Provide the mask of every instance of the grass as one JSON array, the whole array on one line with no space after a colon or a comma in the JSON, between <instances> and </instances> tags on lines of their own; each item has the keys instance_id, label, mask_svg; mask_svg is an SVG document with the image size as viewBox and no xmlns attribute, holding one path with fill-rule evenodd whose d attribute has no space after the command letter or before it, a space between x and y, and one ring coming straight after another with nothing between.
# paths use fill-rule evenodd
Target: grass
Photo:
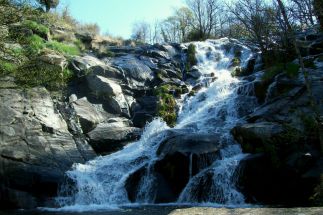
<instances>
[{"instance_id":1,"label":"grass","mask_svg":"<svg viewBox=\"0 0 323 215\"><path fill-rule=\"evenodd\" d=\"M17 68L17 65L14 63L8 61L0 60L0 74L1 76L10 74L14 72Z\"/></svg>"},{"instance_id":2,"label":"grass","mask_svg":"<svg viewBox=\"0 0 323 215\"><path fill-rule=\"evenodd\" d=\"M25 39L24 43L26 44L26 54L27 56L31 55L35 55L39 54L42 49L45 48L45 41L40 36L36 35L33 35Z\"/></svg>"},{"instance_id":3,"label":"grass","mask_svg":"<svg viewBox=\"0 0 323 215\"><path fill-rule=\"evenodd\" d=\"M69 55L78 55L80 54L80 50L77 46L73 45L70 45L66 44L56 41L51 41L46 43L46 47L50 49L58 52L62 54Z\"/></svg>"},{"instance_id":4,"label":"grass","mask_svg":"<svg viewBox=\"0 0 323 215\"><path fill-rule=\"evenodd\" d=\"M34 21L28 20L24 20L22 23L22 25L28 28L33 31L34 34L37 34L41 36L46 36L49 32L49 28L44 25L38 23Z\"/></svg>"}]
</instances>

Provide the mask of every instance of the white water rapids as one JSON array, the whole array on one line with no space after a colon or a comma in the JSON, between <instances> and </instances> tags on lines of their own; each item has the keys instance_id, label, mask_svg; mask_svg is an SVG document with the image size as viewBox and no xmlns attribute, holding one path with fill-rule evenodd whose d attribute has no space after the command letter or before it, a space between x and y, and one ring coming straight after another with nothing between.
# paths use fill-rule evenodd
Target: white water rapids
<instances>
[{"instance_id":1,"label":"white water rapids","mask_svg":"<svg viewBox=\"0 0 323 215\"><path fill-rule=\"evenodd\" d=\"M177 124L174 128L169 128L161 119L156 119L147 125L140 140L129 144L122 150L106 156L99 157L84 164L75 164L71 170L67 172L68 179L73 180L74 184L63 187L64 196L58 197L58 202L63 209L79 210L83 208L91 209L112 208L130 204L125 186L126 181L128 177L142 167L147 166L153 166L158 159L156 152L160 144L166 137L166 130L184 128L194 133L213 133L220 134L220 140L225 147L220 152L220 158L214 161L212 165L202 170L197 174L192 176L192 167L190 167L190 179L177 200L176 204L188 203L192 204L199 203L196 194L198 187L205 179L205 174L212 174L211 188L206 191L203 203L231 205L244 204L244 197L235 187L235 172L240 160L245 157L241 150L239 145L235 143L230 133L231 128L240 122L238 110L241 105L239 98L242 94L247 94L249 89L245 82L231 76L230 64L235 56L233 48L227 47L232 43L227 39L221 39L194 43L196 47L198 63L197 67L202 76L197 82L203 86L195 96L182 98ZM148 168L148 172L140 180L140 189L137 195L137 204L154 204L154 180L149 172L151 168ZM253 53L246 47L239 44L241 51L241 63L244 67Z\"/></svg>"}]
</instances>

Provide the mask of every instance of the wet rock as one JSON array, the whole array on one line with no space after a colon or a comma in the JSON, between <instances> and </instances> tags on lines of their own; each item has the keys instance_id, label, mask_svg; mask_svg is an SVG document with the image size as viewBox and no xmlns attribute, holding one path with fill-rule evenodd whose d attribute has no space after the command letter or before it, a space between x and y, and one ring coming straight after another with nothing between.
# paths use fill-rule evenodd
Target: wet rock
<instances>
[{"instance_id":1,"label":"wet rock","mask_svg":"<svg viewBox=\"0 0 323 215\"><path fill-rule=\"evenodd\" d=\"M184 154L188 154L192 153L197 154L213 153L218 151L222 147L219 143L219 135L213 134L196 134L188 132L185 130L171 130L167 136L167 137L160 145L156 153L161 156L169 155L173 154L177 152Z\"/></svg>"},{"instance_id":2,"label":"wet rock","mask_svg":"<svg viewBox=\"0 0 323 215\"><path fill-rule=\"evenodd\" d=\"M141 133L141 129L133 127L128 127L131 125L127 119L121 120L115 119L115 121L110 119L110 121L106 123L101 123L93 130L87 134L89 138L89 142L96 152L100 154L107 154L119 150L128 143L138 139Z\"/></svg>"}]
</instances>

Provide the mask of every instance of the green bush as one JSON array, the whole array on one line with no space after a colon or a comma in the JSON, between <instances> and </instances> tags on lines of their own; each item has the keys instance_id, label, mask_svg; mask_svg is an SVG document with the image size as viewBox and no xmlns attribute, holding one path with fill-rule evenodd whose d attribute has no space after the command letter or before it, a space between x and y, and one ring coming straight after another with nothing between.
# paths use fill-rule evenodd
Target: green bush
<instances>
[{"instance_id":1,"label":"green bush","mask_svg":"<svg viewBox=\"0 0 323 215\"><path fill-rule=\"evenodd\" d=\"M46 43L46 47L53 50L58 52L62 54L71 55L79 55L80 53L80 52L79 48L73 45L70 45L55 41L51 41Z\"/></svg>"}]
</instances>

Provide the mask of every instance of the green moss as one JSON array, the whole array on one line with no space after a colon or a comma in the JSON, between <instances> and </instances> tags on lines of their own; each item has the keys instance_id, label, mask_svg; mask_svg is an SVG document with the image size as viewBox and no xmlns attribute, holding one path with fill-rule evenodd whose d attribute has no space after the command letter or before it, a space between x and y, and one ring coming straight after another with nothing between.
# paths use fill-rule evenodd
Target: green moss
<instances>
[{"instance_id":1,"label":"green moss","mask_svg":"<svg viewBox=\"0 0 323 215\"><path fill-rule=\"evenodd\" d=\"M191 67L197 64L196 53L196 46L194 44L190 44L188 47L187 54L187 59L185 67L186 71L188 71L192 68Z\"/></svg>"},{"instance_id":2,"label":"green moss","mask_svg":"<svg viewBox=\"0 0 323 215\"><path fill-rule=\"evenodd\" d=\"M15 73L15 77L17 81L21 86L26 87L30 87L43 86L50 90L55 90L60 89L66 85L72 76L72 74L68 69L63 70L58 66L47 64L34 60L26 63L17 69L17 72Z\"/></svg>"},{"instance_id":3,"label":"green moss","mask_svg":"<svg viewBox=\"0 0 323 215\"><path fill-rule=\"evenodd\" d=\"M291 78L293 78L297 77L299 69L299 65L292 63L282 64L284 63L279 63L267 69L262 77L263 82L264 81L268 81L272 79L277 75L280 73L284 72L286 74Z\"/></svg>"},{"instance_id":4,"label":"green moss","mask_svg":"<svg viewBox=\"0 0 323 215\"><path fill-rule=\"evenodd\" d=\"M176 102L174 97L172 93L176 93L176 89L179 90L179 88L175 86L169 85L164 85L159 87L154 91L155 95L159 97L159 102L157 108L157 114L170 126L175 126L177 116L176 113Z\"/></svg>"},{"instance_id":5,"label":"green moss","mask_svg":"<svg viewBox=\"0 0 323 215\"><path fill-rule=\"evenodd\" d=\"M262 77L263 82L264 81L268 81L272 79L278 74L282 72L283 72L283 68L284 68L283 64L278 64L276 65L271 67L266 70Z\"/></svg>"},{"instance_id":6,"label":"green moss","mask_svg":"<svg viewBox=\"0 0 323 215\"><path fill-rule=\"evenodd\" d=\"M291 78L293 78L297 77L300 66L296 64L291 63L287 63L285 66L285 70L284 70L287 75Z\"/></svg>"},{"instance_id":7,"label":"green moss","mask_svg":"<svg viewBox=\"0 0 323 215\"><path fill-rule=\"evenodd\" d=\"M57 51L62 54L71 55L76 55L80 54L80 52L79 48L73 45L70 45L55 41L51 41L47 43L46 42L46 47L55 51Z\"/></svg>"},{"instance_id":8,"label":"green moss","mask_svg":"<svg viewBox=\"0 0 323 215\"><path fill-rule=\"evenodd\" d=\"M22 23L23 26L28 28L33 31L33 33L37 34L41 36L44 36L48 34L50 29L45 26L34 21L28 20L24 20Z\"/></svg>"},{"instance_id":9,"label":"green moss","mask_svg":"<svg viewBox=\"0 0 323 215\"><path fill-rule=\"evenodd\" d=\"M231 66L236 67L234 66L239 66L241 62L240 59L241 58L236 57L234 58L233 58L231 62Z\"/></svg>"}]
</instances>

